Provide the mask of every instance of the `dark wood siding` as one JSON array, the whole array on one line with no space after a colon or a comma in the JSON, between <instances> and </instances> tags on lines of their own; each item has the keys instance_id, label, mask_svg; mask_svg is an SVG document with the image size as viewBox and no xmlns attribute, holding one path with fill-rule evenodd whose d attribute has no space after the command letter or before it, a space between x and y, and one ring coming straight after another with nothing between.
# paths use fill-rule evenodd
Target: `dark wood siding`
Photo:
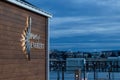
<instances>
[{"instance_id":1,"label":"dark wood siding","mask_svg":"<svg viewBox=\"0 0 120 80\"><path fill-rule=\"evenodd\" d=\"M47 50L47 31L48 21L47 17L41 15L30 11L17 6L13 4L11 4L3 0L3 1L1 0L0 3L0 80L45 80L46 78L46 68ZM21 41L21 35L26 26L26 20L28 16L31 16L32 20L32 28L31 32L35 34L40 34L41 37L40 42L44 43L45 44L45 48L43 49L31 49L31 61L28 61L25 56L22 50Z\"/></svg>"}]
</instances>

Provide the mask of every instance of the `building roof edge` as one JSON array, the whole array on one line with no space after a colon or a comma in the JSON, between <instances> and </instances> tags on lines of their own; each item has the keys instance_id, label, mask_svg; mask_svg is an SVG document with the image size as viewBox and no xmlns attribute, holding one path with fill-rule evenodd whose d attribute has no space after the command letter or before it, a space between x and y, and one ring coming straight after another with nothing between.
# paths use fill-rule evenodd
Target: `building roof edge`
<instances>
[{"instance_id":1,"label":"building roof edge","mask_svg":"<svg viewBox=\"0 0 120 80\"><path fill-rule=\"evenodd\" d=\"M52 18L52 15L47 12L44 11L32 5L20 0L6 0L6 1L16 5L24 8L37 13L45 16L49 18Z\"/></svg>"}]
</instances>

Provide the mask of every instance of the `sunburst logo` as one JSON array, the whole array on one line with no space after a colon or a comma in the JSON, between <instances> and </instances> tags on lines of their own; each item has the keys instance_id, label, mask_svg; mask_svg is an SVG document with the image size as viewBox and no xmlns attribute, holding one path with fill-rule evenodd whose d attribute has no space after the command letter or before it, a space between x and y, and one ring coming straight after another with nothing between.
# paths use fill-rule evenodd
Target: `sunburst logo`
<instances>
[{"instance_id":1,"label":"sunburst logo","mask_svg":"<svg viewBox=\"0 0 120 80\"><path fill-rule=\"evenodd\" d=\"M31 28L32 20L30 16L28 17L27 18L26 25L25 30L24 28L22 35L21 33L22 40L21 38L22 46L21 44L22 48L22 49L25 54L27 59L30 60L30 55L31 45L30 38L31 32Z\"/></svg>"}]
</instances>

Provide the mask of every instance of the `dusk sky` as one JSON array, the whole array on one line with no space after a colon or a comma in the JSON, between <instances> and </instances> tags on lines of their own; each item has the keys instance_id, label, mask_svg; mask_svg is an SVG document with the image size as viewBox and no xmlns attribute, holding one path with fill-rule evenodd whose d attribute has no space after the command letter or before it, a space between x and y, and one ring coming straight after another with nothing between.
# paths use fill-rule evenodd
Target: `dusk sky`
<instances>
[{"instance_id":1,"label":"dusk sky","mask_svg":"<svg viewBox=\"0 0 120 80\"><path fill-rule=\"evenodd\" d=\"M92 51L111 50L120 50L120 8L120 0L26 0L28 1L34 5L52 14L53 16L54 17L49 20L50 34L50 48L53 49L63 50L82 51Z\"/></svg>"}]
</instances>

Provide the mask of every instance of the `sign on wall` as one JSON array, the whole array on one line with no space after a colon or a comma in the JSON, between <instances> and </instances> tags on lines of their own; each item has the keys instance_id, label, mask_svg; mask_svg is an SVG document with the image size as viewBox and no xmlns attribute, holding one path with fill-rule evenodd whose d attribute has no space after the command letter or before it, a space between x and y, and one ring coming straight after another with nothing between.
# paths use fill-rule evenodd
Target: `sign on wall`
<instances>
[{"instance_id":1,"label":"sign on wall","mask_svg":"<svg viewBox=\"0 0 120 80\"><path fill-rule=\"evenodd\" d=\"M25 54L28 60L30 60L30 52L31 48L42 49L44 49L44 44L41 42L40 41L41 37L40 34L35 34L31 32L32 20L33 19L29 16L30 17L27 17L26 25L27 23L27 25L23 31L22 35L21 33L22 39L21 38L22 45L21 43L23 51Z\"/></svg>"}]
</instances>

